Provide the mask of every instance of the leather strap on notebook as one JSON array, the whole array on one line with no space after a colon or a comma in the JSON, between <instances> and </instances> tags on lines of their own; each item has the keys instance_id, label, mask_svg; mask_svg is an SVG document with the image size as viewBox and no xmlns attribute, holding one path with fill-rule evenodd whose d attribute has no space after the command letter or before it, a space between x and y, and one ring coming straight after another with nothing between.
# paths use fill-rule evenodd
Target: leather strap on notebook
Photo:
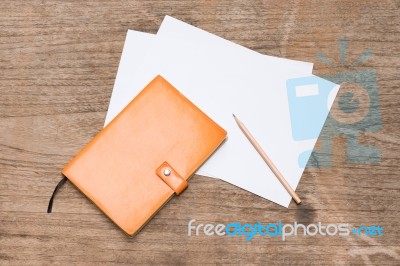
<instances>
[{"instance_id":1,"label":"leather strap on notebook","mask_svg":"<svg viewBox=\"0 0 400 266\"><path fill-rule=\"evenodd\" d=\"M63 177L59 182L55 188L49 201L47 212L47 213L51 213L52 211L53 201L55 196L57 192L66 182L68 180L66 176L63 176Z\"/></svg>"}]
</instances>

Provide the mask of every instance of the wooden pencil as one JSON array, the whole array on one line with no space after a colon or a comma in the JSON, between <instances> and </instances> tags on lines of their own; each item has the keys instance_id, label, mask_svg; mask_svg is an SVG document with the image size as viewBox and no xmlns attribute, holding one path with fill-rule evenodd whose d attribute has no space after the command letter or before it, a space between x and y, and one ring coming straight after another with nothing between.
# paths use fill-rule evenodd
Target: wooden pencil
<instances>
[{"instance_id":1,"label":"wooden pencil","mask_svg":"<svg viewBox=\"0 0 400 266\"><path fill-rule=\"evenodd\" d=\"M280 182L288 192L297 204L298 204L302 203L299 197L291 187L289 184L271 160L252 135L243 123L233 114L233 116L236 122L241 130L253 146L263 159L275 175Z\"/></svg>"}]
</instances>

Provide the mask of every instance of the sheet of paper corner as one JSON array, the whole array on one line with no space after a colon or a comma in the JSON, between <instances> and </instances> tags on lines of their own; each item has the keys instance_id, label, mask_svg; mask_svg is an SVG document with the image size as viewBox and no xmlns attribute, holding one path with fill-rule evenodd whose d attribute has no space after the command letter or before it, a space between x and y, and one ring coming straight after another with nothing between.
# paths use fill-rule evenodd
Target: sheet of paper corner
<instances>
[{"instance_id":1,"label":"sheet of paper corner","mask_svg":"<svg viewBox=\"0 0 400 266\"><path fill-rule=\"evenodd\" d=\"M169 48L173 49L183 43L185 47L199 48L193 44L193 40L204 45L219 46L223 49L229 47L237 54L246 50L245 54L257 55L257 60L267 61L274 64L274 69L280 65L287 69L297 64L301 65L298 76L310 75L312 68L306 63L261 55L198 29L177 20L168 17L164 20L157 37L129 30L120 64L107 118L109 122L140 90L133 91L132 86L143 88L156 72L147 71L149 64L153 66L160 62L155 59L169 52ZM230 109L223 118L217 116L221 115L214 112L210 116L225 127L229 127L229 137L231 145L224 144L223 149L229 146L224 153L218 151L205 165L205 170L202 166L200 174L219 178L288 208L290 197L259 157L254 151L241 133L237 131L237 126L232 124L226 125L226 119L233 121ZM295 188L301 176L302 170L297 167L286 167L284 158L271 151L278 167L282 165L283 172L294 178L288 178L288 182ZM241 152L241 148L246 150L250 163L243 163L233 167L220 162L226 161L226 152ZM178 86L180 80L169 73L161 73L168 79L178 88L191 87L184 83ZM251 127L256 127L260 117L244 115L244 119ZM315 144L315 139L293 145L305 149L312 149ZM147 65L138 63L145 58L145 49L153 55L146 56ZM209 108L196 100L193 101L207 112ZM182 92L187 96L191 91ZM192 42L188 42L184 37L188 37ZM295 171L284 171L290 168ZM198 97L194 94L190 99ZM237 115L242 115L239 109ZM229 119L225 116L229 112ZM154 58L148 61L149 56ZM238 170L236 166L242 166ZM156 53L161 50L161 54ZM297 153L300 149L295 149ZM247 172L247 176L242 174Z\"/></svg>"}]
</instances>

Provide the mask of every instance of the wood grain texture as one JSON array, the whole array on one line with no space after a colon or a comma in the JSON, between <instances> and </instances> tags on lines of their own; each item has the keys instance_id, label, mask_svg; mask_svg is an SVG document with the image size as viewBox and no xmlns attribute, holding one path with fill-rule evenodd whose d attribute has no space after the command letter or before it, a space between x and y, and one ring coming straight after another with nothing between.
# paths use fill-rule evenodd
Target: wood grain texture
<instances>
[{"instance_id":1,"label":"wood grain texture","mask_svg":"<svg viewBox=\"0 0 400 266\"><path fill-rule=\"evenodd\" d=\"M400 179L400 110L399 106L400 88L400 25L398 1L176 1L18 1L2 0L0 7L0 265L71 264L286 264L294 265L325 264L399 264L400 260ZM348 59L353 61L368 48L375 55L355 69L376 69L383 129L377 132L360 133L360 142L378 147L382 154L382 162L371 164L350 164L346 162L346 138L335 137L332 152L333 168L306 170L296 191L304 202L298 207L294 202L286 209L222 181L199 176L193 178L186 192L170 201L135 238L129 239L92 204L69 183L59 192L52 215L45 213L49 197L60 178L60 169L102 128L110 97L127 29L133 29L155 33L166 13L262 53L314 62L314 73L324 75L344 70L329 67L316 60L316 54L321 51L338 64L340 58L337 41L344 36L349 42ZM293 237L285 241L272 237L257 237L247 242L243 237L187 236L187 223L196 218L197 223L262 222L305 223L349 223L353 226L381 224L385 231L384 237L321 237Z\"/></svg>"}]
</instances>

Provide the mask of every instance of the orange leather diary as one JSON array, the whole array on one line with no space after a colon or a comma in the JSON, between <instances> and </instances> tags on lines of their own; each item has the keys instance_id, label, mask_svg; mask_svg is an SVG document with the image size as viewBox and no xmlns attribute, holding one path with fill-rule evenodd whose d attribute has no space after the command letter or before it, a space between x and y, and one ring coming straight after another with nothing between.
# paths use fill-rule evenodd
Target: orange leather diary
<instances>
[{"instance_id":1,"label":"orange leather diary","mask_svg":"<svg viewBox=\"0 0 400 266\"><path fill-rule=\"evenodd\" d=\"M157 75L137 96L66 165L62 172L72 183L94 203L117 225L129 235L133 235L140 230L173 195L179 195L187 186L187 181L226 138L226 131L213 121L162 77Z\"/></svg>"}]
</instances>

